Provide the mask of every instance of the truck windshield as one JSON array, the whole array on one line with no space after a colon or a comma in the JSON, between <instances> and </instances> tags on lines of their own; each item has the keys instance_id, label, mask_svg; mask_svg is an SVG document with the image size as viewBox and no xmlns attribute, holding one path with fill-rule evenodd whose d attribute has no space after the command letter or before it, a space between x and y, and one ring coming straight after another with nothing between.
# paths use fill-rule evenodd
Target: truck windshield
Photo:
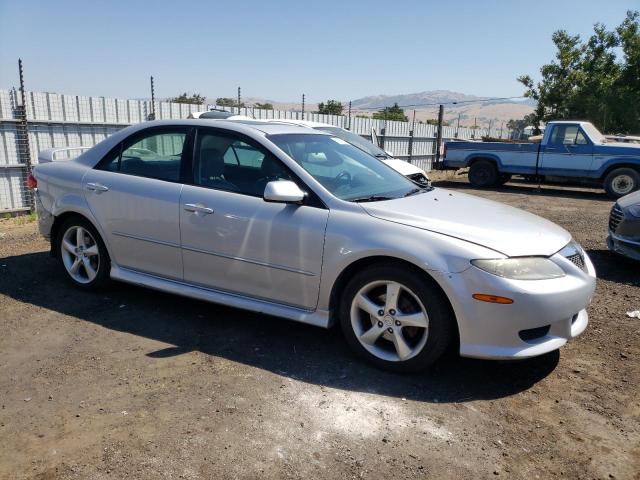
<instances>
[{"instance_id":1,"label":"truck windshield","mask_svg":"<svg viewBox=\"0 0 640 480\"><path fill-rule=\"evenodd\" d=\"M405 196L423 191L425 189L417 189L415 184L399 173L376 158L338 137L321 134L276 134L268 136L269 140L281 149L308 172L324 187L335 196L343 200L358 202L388 200Z\"/></svg>"}]
</instances>

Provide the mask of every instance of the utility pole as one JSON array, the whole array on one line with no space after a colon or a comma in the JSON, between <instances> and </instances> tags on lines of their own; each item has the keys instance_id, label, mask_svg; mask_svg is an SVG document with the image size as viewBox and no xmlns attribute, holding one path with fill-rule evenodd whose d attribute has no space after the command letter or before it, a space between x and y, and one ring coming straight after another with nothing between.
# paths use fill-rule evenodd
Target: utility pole
<instances>
[{"instance_id":1,"label":"utility pole","mask_svg":"<svg viewBox=\"0 0 640 480\"><path fill-rule=\"evenodd\" d=\"M150 121L155 120L156 116L155 115L155 97L154 80L153 76L150 76L151 98L151 111L148 116L148 120Z\"/></svg>"},{"instance_id":2,"label":"utility pole","mask_svg":"<svg viewBox=\"0 0 640 480\"><path fill-rule=\"evenodd\" d=\"M475 136L477 128L477 117L474 117L474 126L473 128L472 139L475 139Z\"/></svg>"},{"instance_id":3,"label":"utility pole","mask_svg":"<svg viewBox=\"0 0 640 480\"><path fill-rule=\"evenodd\" d=\"M348 130L351 130L351 117L352 103L353 102L349 101L348 112Z\"/></svg>"},{"instance_id":4,"label":"utility pole","mask_svg":"<svg viewBox=\"0 0 640 480\"><path fill-rule=\"evenodd\" d=\"M239 114L240 114L241 98L241 87L238 87L237 99L238 113Z\"/></svg>"},{"instance_id":5,"label":"utility pole","mask_svg":"<svg viewBox=\"0 0 640 480\"><path fill-rule=\"evenodd\" d=\"M416 111L414 108L413 113L413 117L411 127L409 133L408 154L408 163L412 163L413 149L413 143L414 135L415 123Z\"/></svg>"},{"instance_id":6,"label":"utility pole","mask_svg":"<svg viewBox=\"0 0 640 480\"><path fill-rule=\"evenodd\" d=\"M304 120L305 108L305 95L303 92L302 97L302 120Z\"/></svg>"},{"instance_id":7,"label":"utility pole","mask_svg":"<svg viewBox=\"0 0 640 480\"><path fill-rule=\"evenodd\" d=\"M456 129L455 138L458 138L459 129L460 127L461 113L459 113L457 120L457 125Z\"/></svg>"}]
</instances>

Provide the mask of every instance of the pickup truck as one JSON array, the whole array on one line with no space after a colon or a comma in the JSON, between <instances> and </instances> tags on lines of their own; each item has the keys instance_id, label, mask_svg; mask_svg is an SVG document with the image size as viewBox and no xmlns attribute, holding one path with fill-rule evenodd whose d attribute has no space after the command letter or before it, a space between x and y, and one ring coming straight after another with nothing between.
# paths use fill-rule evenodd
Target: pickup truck
<instances>
[{"instance_id":1,"label":"pickup truck","mask_svg":"<svg viewBox=\"0 0 640 480\"><path fill-rule=\"evenodd\" d=\"M487 187L504 184L514 175L521 175L542 181L551 177L558 177L595 183L602 186L611 197L618 198L640 188L640 145L607 140L591 123L582 121L554 121L548 123L543 137L540 143L514 143L453 141L445 143L443 169L469 168L468 177L471 184L478 187Z\"/></svg>"}]
</instances>

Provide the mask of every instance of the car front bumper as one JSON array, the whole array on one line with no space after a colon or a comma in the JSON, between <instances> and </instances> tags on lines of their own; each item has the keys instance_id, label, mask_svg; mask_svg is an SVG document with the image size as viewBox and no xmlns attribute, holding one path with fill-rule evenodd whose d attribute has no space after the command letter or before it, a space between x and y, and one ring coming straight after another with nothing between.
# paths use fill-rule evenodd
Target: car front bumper
<instances>
[{"instance_id":1,"label":"car front bumper","mask_svg":"<svg viewBox=\"0 0 640 480\"><path fill-rule=\"evenodd\" d=\"M607 240L607 246L612 252L640 261L640 241L628 239L622 236L617 235L610 231Z\"/></svg>"},{"instance_id":2,"label":"car front bumper","mask_svg":"<svg viewBox=\"0 0 640 480\"><path fill-rule=\"evenodd\" d=\"M592 298L596 284L595 270L588 256L584 254L584 270L557 254L551 257L567 274L561 278L545 280L511 280L490 274L476 267L472 267L458 274L449 274L445 290L452 302L458 323L460 342L460 355L467 357L493 359L520 359L541 355L559 348L569 340L581 334L589 323L586 309ZM501 304L479 301L472 298L474 292L511 298L513 304Z\"/></svg>"}]
</instances>

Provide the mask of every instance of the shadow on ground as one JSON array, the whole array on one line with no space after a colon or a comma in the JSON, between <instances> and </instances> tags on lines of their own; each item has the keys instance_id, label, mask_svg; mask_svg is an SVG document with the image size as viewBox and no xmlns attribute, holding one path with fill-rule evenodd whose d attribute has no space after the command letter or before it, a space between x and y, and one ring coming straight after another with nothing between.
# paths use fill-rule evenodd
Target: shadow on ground
<instances>
[{"instance_id":1,"label":"shadow on ground","mask_svg":"<svg viewBox=\"0 0 640 480\"><path fill-rule=\"evenodd\" d=\"M622 283L633 286L640 286L640 262L615 254L609 250L599 249L594 249L586 251L595 266L597 278L618 283Z\"/></svg>"},{"instance_id":2,"label":"shadow on ground","mask_svg":"<svg viewBox=\"0 0 640 480\"><path fill-rule=\"evenodd\" d=\"M307 382L345 390L367 392L422 401L439 403L501 398L527 389L549 375L559 363L558 351L537 358L515 362L497 362L463 359L452 356L425 373L406 375L390 374L370 367L351 354L337 329L328 330L123 284L115 282L109 289L99 293L83 293L67 283L56 261L43 252L4 258L0 272L0 292L18 301L35 305L111 329L158 340L172 346L156 351L142 352L150 361L196 351L248 365Z\"/></svg>"},{"instance_id":3,"label":"shadow on ground","mask_svg":"<svg viewBox=\"0 0 640 480\"><path fill-rule=\"evenodd\" d=\"M481 188L475 187L466 181L467 180L449 180L433 181L432 185L436 187L447 188L454 188L458 190L481 191L490 191L506 193L547 196L551 196L559 198L565 198L591 200L607 202L613 204L614 200L610 199L604 191L599 190L587 189L583 186L567 185L557 185L543 184L539 189L537 183L531 183L523 181L512 181L502 186L497 187Z\"/></svg>"}]
</instances>

